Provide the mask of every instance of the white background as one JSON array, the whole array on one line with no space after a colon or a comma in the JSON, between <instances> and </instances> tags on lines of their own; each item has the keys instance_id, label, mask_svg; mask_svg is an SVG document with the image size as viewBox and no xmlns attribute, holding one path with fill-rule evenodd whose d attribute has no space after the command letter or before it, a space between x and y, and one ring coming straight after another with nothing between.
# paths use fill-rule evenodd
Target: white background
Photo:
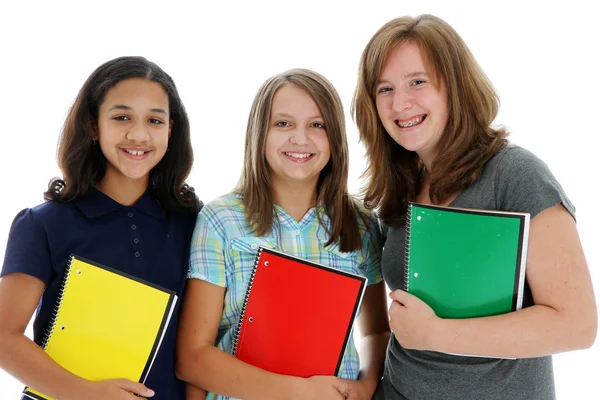
<instances>
[{"instance_id":1,"label":"white background","mask_svg":"<svg viewBox=\"0 0 600 400\"><path fill-rule=\"evenodd\" d=\"M55 161L57 139L65 114L87 76L100 64L120 55L142 55L157 63L174 78L190 116L196 161L189 182L205 202L227 192L235 185L241 168L246 120L254 94L266 78L291 67L311 68L323 74L337 87L346 108L351 157L350 189L357 193L360 183L358 178L364 167L363 150L349 112L360 54L369 39L383 23L397 16L431 13L443 18L460 33L498 90L503 105L496 121L510 128L512 141L526 147L547 162L577 208L578 226L597 291L600 287L597 205L598 155L596 148L600 84L597 42L600 37L599 22L587 1L550 2L506 1L473 3L457 1L362 1L358 3L308 0L263 2L208 1L194 7L179 1L124 1L66 2L3 2L0 6L0 172L2 177L0 219L0 258L3 254L10 223L18 210L38 204L50 178L59 174ZM597 376L599 344L590 349L554 357L558 399L598 398ZM16 398L23 386L0 370L0 399Z\"/></svg>"}]
</instances>

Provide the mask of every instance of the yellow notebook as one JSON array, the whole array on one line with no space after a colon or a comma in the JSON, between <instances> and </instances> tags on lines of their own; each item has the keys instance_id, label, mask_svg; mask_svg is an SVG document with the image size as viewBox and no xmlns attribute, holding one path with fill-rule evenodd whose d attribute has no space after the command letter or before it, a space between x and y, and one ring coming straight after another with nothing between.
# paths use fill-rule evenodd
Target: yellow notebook
<instances>
[{"instance_id":1,"label":"yellow notebook","mask_svg":"<svg viewBox=\"0 0 600 400\"><path fill-rule=\"evenodd\" d=\"M117 378L124 378L144 383L160 346L177 300L175 293L150 283L77 256L71 256L59 294L54 314L42 345L47 354L63 367L78 376L93 381ZM27 386L23 392L28 397L39 400L53 399Z\"/></svg>"}]
</instances>

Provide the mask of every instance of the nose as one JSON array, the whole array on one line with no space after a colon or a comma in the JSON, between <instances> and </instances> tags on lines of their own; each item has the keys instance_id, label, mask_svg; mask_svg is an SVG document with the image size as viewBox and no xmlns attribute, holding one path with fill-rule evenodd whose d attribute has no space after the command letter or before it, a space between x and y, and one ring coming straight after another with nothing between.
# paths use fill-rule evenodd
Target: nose
<instances>
[{"instance_id":1,"label":"nose","mask_svg":"<svg viewBox=\"0 0 600 400\"><path fill-rule=\"evenodd\" d=\"M140 120L135 123L131 125L129 130L126 135L126 139L136 142L143 142L147 140L149 136L148 128L145 121Z\"/></svg>"},{"instance_id":2,"label":"nose","mask_svg":"<svg viewBox=\"0 0 600 400\"><path fill-rule=\"evenodd\" d=\"M304 145L308 143L307 130L307 128L303 126L299 126L291 132L290 142L299 145Z\"/></svg>"},{"instance_id":3,"label":"nose","mask_svg":"<svg viewBox=\"0 0 600 400\"><path fill-rule=\"evenodd\" d=\"M401 112L407 110L411 108L414 102L413 96L409 93L398 88L394 93L392 108L394 112Z\"/></svg>"}]
</instances>

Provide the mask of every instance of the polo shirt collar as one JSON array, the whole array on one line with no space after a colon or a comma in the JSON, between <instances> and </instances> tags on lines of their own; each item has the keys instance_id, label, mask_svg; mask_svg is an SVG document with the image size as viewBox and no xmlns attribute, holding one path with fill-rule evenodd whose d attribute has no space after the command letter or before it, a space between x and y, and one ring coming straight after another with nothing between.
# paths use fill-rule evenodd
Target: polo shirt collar
<instances>
[{"instance_id":1,"label":"polo shirt collar","mask_svg":"<svg viewBox=\"0 0 600 400\"><path fill-rule=\"evenodd\" d=\"M74 200L74 204L89 218L96 218L118 210L125 207L108 196L98 189L94 188L87 196ZM132 207L141 212L156 218L165 218L164 210L158 200L150 193L147 190Z\"/></svg>"}]
</instances>

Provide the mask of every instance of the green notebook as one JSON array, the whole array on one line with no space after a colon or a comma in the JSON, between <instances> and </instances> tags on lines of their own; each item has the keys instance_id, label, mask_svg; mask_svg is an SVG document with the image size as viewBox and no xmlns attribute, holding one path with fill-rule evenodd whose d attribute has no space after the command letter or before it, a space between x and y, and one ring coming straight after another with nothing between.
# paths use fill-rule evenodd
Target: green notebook
<instances>
[{"instance_id":1,"label":"green notebook","mask_svg":"<svg viewBox=\"0 0 600 400\"><path fill-rule=\"evenodd\" d=\"M409 203L407 216L404 290L424 300L441 318L466 318L496 315L518 310L522 308L530 215L525 213L474 210Z\"/></svg>"}]
</instances>

